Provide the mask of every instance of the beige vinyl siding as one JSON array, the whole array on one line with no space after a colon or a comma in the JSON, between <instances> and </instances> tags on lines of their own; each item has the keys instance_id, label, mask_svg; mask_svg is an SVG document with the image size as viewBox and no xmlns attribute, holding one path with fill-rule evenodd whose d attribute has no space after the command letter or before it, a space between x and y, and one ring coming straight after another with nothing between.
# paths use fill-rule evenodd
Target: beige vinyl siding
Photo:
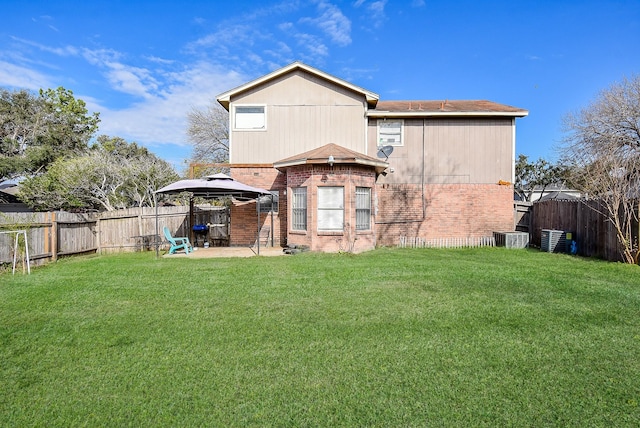
<instances>
[{"instance_id":1,"label":"beige vinyl siding","mask_svg":"<svg viewBox=\"0 0 640 428\"><path fill-rule=\"evenodd\" d=\"M496 183L501 180L510 181L512 173L513 149L512 118L477 118L473 119L459 118L437 118L433 119L405 119L405 145L395 148L388 161L395 172L379 179L379 183L421 183L423 169L422 158L424 139L424 183L473 183L477 184L488 183ZM369 144L369 154L375 154L378 148L375 140L377 120L369 120L368 140Z\"/></svg>"},{"instance_id":2,"label":"beige vinyl siding","mask_svg":"<svg viewBox=\"0 0 640 428\"><path fill-rule=\"evenodd\" d=\"M260 87L236 97L231 101L231 112L235 105L266 105L267 128L263 131L231 130L231 163L269 163L331 143L337 144L350 149L363 152L365 148L365 100L363 96L300 70L283 76Z\"/></svg>"}]
</instances>

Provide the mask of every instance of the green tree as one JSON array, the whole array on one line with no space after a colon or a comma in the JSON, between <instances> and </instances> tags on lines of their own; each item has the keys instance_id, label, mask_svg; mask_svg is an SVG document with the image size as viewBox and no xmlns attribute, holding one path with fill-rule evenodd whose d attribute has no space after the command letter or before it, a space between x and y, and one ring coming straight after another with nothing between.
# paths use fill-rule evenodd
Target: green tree
<instances>
[{"instance_id":1,"label":"green tree","mask_svg":"<svg viewBox=\"0 0 640 428\"><path fill-rule=\"evenodd\" d=\"M129 143L124 139L120 137L113 137L105 135L101 135L96 138L95 142L91 147L92 150L101 150L114 156L119 158L128 159L148 155L151 153L144 147L140 146L134 142Z\"/></svg>"},{"instance_id":2,"label":"green tree","mask_svg":"<svg viewBox=\"0 0 640 428\"><path fill-rule=\"evenodd\" d=\"M89 114L84 101L75 98L72 91L60 87L56 89L41 90L37 96L25 90L12 91L0 89L0 180L17 176L34 174L45 169L60 157L77 155L87 150L89 142L98 128L99 113Z\"/></svg>"},{"instance_id":3,"label":"green tree","mask_svg":"<svg viewBox=\"0 0 640 428\"><path fill-rule=\"evenodd\" d=\"M42 100L26 90L10 91L0 88L0 180L13 177L28 169L28 165L26 153L29 147L33 146L42 135L44 128L41 124L43 120Z\"/></svg>"},{"instance_id":4,"label":"green tree","mask_svg":"<svg viewBox=\"0 0 640 428\"><path fill-rule=\"evenodd\" d=\"M179 178L171 165L134 143L129 143L118 137L100 136L91 150L83 155L69 158L58 158L45 173L23 181L21 188L21 197L28 204L37 210L50 210L63 209L67 210L90 209L110 211L135 206L154 206L153 191Z\"/></svg>"},{"instance_id":5,"label":"green tree","mask_svg":"<svg viewBox=\"0 0 640 428\"><path fill-rule=\"evenodd\" d=\"M543 194L547 187L551 185L564 183L565 179L565 168L559 164L554 164L541 158L534 162L530 162L526 155L520 154L516 162L515 170L516 172L515 177L514 190L521 199L525 201L531 201L534 190L539 190Z\"/></svg>"}]
</instances>

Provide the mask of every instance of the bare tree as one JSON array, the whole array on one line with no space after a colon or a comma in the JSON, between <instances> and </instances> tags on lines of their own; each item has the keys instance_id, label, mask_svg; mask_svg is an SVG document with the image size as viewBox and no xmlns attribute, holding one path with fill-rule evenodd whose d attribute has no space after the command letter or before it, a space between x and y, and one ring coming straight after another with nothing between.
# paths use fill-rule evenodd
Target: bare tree
<instances>
[{"instance_id":1,"label":"bare tree","mask_svg":"<svg viewBox=\"0 0 640 428\"><path fill-rule=\"evenodd\" d=\"M214 101L204 110L192 109L188 114L188 122L189 124L187 132L189 140L193 143L193 150L191 158L191 164L200 164L223 163L228 162L229 156L229 114L224 108Z\"/></svg>"},{"instance_id":2,"label":"bare tree","mask_svg":"<svg viewBox=\"0 0 640 428\"><path fill-rule=\"evenodd\" d=\"M624 79L601 92L589 106L577 113L568 114L565 118L564 123L567 134L562 146L563 162L570 166L570 179L573 186L585 193L591 198L599 200L602 213L615 228L623 259L628 263L638 263L639 252L637 239L633 229L638 223L638 206L640 179L640 76L635 76L630 79Z\"/></svg>"}]
</instances>

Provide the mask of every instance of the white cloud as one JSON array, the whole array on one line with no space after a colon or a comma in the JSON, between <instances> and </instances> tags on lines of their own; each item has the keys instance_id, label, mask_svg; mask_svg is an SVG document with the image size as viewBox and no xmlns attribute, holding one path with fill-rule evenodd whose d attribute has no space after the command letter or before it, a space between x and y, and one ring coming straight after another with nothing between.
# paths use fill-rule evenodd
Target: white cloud
<instances>
[{"instance_id":1,"label":"white cloud","mask_svg":"<svg viewBox=\"0 0 640 428\"><path fill-rule=\"evenodd\" d=\"M367 19L372 22L374 27L378 28L382 26L384 22L387 19L385 11L387 0L376 0L365 5L366 15ZM359 8L367 3L363 0L359 0L354 3L354 7ZM420 0L412 2L412 6L419 6ZM421 4L424 5L424 2Z\"/></svg>"},{"instance_id":2,"label":"white cloud","mask_svg":"<svg viewBox=\"0 0 640 428\"><path fill-rule=\"evenodd\" d=\"M73 46L68 45L63 47L52 47L38 43L28 40L15 37L10 37L15 41L28 46L34 47L42 51L50 53L62 57L75 56L79 53L78 49Z\"/></svg>"},{"instance_id":3,"label":"white cloud","mask_svg":"<svg viewBox=\"0 0 640 428\"><path fill-rule=\"evenodd\" d=\"M380 27L386 19L385 10L384 11L386 4L387 0L381 0L379 1L375 1L371 3L368 7L368 9L371 15L371 18L374 23L374 27Z\"/></svg>"},{"instance_id":4,"label":"white cloud","mask_svg":"<svg viewBox=\"0 0 640 428\"><path fill-rule=\"evenodd\" d=\"M308 52L307 54L318 59L328 56L329 50L325 44L317 37L313 35L301 33L296 35L296 39L298 40L298 44L305 47Z\"/></svg>"},{"instance_id":5,"label":"white cloud","mask_svg":"<svg viewBox=\"0 0 640 428\"><path fill-rule=\"evenodd\" d=\"M274 48L275 49L267 49L263 51L264 55L270 57L275 60L279 62L279 64L292 62L291 59L293 51L286 43L282 42L278 42ZM268 68L276 68L271 66Z\"/></svg>"},{"instance_id":6,"label":"white cloud","mask_svg":"<svg viewBox=\"0 0 640 428\"><path fill-rule=\"evenodd\" d=\"M351 22L342 12L337 6L326 2L320 2L318 5L318 11L322 13L316 18L305 17L300 19L300 23L307 23L317 27L335 43L340 46L348 46L351 42Z\"/></svg>"},{"instance_id":7,"label":"white cloud","mask_svg":"<svg viewBox=\"0 0 640 428\"><path fill-rule=\"evenodd\" d=\"M229 70L225 70L210 63L200 62L182 71L170 73L165 76L170 83L160 92L126 108L118 110L112 110L96 104L94 108L101 112L100 134L115 135L144 144L173 144L182 145L186 144L187 113L193 108L201 109L214 102L217 95L246 81L247 77Z\"/></svg>"},{"instance_id":8,"label":"white cloud","mask_svg":"<svg viewBox=\"0 0 640 428\"><path fill-rule=\"evenodd\" d=\"M278 25L278 29L279 29L284 32L291 30L294 28L294 24L291 22L284 22Z\"/></svg>"},{"instance_id":9,"label":"white cloud","mask_svg":"<svg viewBox=\"0 0 640 428\"><path fill-rule=\"evenodd\" d=\"M175 61L154 56L144 56L143 58L151 62L160 64L165 65L170 65L175 63Z\"/></svg>"},{"instance_id":10,"label":"white cloud","mask_svg":"<svg viewBox=\"0 0 640 428\"><path fill-rule=\"evenodd\" d=\"M53 86L49 78L43 74L33 69L3 61L0 61L0 85L17 88L22 88L36 91L41 88L47 88Z\"/></svg>"},{"instance_id":11,"label":"white cloud","mask_svg":"<svg viewBox=\"0 0 640 428\"><path fill-rule=\"evenodd\" d=\"M158 89L158 82L151 76L149 71L141 68L128 66L118 63L107 63L106 65L109 69L106 73L109 82L115 90L131 95L138 96L145 98L150 98L154 92Z\"/></svg>"}]
</instances>

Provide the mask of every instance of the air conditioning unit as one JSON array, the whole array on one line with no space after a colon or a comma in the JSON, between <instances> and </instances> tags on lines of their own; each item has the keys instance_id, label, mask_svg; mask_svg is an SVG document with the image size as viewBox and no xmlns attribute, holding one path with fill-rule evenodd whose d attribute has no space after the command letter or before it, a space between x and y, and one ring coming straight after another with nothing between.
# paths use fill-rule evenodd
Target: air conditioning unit
<instances>
[{"instance_id":1,"label":"air conditioning unit","mask_svg":"<svg viewBox=\"0 0 640 428\"><path fill-rule=\"evenodd\" d=\"M529 244L529 234L526 232L494 232L495 246L503 246L507 248L514 249L527 248Z\"/></svg>"},{"instance_id":2,"label":"air conditioning unit","mask_svg":"<svg viewBox=\"0 0 640 428\"><path fill-rule=\"evenodd\" d=\"M567 232L559 230L542 229L541 234L541 250L546 252L559 253L563 253L568 252L568 248L566 238Z\"/></svg>"}]
</instances>

